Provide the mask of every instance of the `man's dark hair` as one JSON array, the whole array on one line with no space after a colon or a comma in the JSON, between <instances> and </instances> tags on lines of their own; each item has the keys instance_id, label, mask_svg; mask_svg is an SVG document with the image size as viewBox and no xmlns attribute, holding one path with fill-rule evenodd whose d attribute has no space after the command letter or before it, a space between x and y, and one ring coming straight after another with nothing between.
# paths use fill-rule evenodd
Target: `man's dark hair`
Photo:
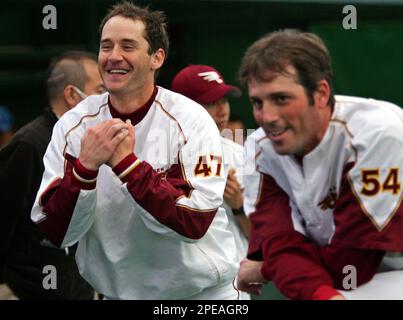
<instances>
[{"instance_id":1,"label":"man's dark hair","mask_svg":"<svg viewBox=\"0 0 403 320\"><path fill-rule=\"evenodd\" d=\"M85 83L89 80L88 76L83 65L83 61L87 60L91 60L97 63L97 58L95 54L84 51L67 51L53 59L50 64L48 70L48 75L46 85L48 99L49 103L57 100L67 85L73 85L82 90L84 90Z\"/></svg>"},{"instance_id":2,"label":"man's dark hair","mask_svg":"<svg viewBox=\"0 0 403 320\"><path fill-rule=\"evenodd\" d=\"M330 55L323 41L316 35L310 33L287 29L273 32L263 37L251 45L246 52L242 60L239 72L240 81L244 84L251 80L265 81L265 72L270 71L278 73L287 74L286 68L290 65L296 69L297 75L296 81L303 86L308 97L310 103L314 104L313 94L320 80L326 80L330 88L330 95L328 105L334 106L335 101L333 89L333 75Z\"/></svg>"},{"instance_id":3,"label":"man's dark hair","mask_svg":"<svg viewBox=\"0 0 403 320\"><path fill-rule=\"evenodd\" d=\"M167 26L165 13L161 11L153 11L146 7L143 8L135 5L132 2L124 1L114 5L103 19L99 27L100 36L107 21L113 17L120 16L131 19L134 21L138 20L143 22L145 26L145 32L144 37L147 41L149 45L149 49L148 53L151 54L155 52L160 48L164 50L166 58L168 56L169 46L169 40L167 32Z\"/></svg>"}]
</instances>

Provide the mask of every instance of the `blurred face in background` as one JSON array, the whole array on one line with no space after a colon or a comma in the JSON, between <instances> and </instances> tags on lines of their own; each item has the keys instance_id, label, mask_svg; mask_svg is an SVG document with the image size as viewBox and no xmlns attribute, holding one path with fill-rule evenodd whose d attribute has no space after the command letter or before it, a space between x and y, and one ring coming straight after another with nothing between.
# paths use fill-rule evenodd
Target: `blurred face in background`
<instances>
[{"instance_id":1,"label":"blurred face in background","mask_svg":"<svg viewBox=\"0 0 403 320\"><path fill-rule=\"evenodd\" d=\"M208 104L204 104L204 106L208 112L214 120L217 125L219 129L219 131L221 131L227 127L229 121L230 113L230 106L228 101L225 97L220 99L214 103Z\"/></svg>"},{"instance_id":2,"label":"blurred face in background","mask_svg":"<svg viewBox=\"0 0 403 320\"><path fill-rule=\"evenodd\" d=\"M85 60L83 63L84 68L88 79L84 86L83 91L84 94L88 96L90 95L101 94L105 92L105 87L104 85L98 69L98 65L95 61L91 60Z\"/></svg>"}]
</instances>

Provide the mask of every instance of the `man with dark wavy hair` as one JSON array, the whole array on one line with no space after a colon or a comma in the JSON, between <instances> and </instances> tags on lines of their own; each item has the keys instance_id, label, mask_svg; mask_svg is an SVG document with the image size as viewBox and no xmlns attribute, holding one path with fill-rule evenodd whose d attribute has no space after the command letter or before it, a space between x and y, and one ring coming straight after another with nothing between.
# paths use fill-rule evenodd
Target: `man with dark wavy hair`
<instances>
[{"instance_id":1,"label":"man with dark wavy hair","mask_svg":"<svg viewBox=\"0 0 403 320\"><path fill-rule=\"evenodd\" d=\"M228 222L222 205L225 182L225 170L222 165L222 153L219 134L214 122L203 107L183 96L155 85L155 74L165 61L169 43L167 37L165 15L161 12L139 7L124 1L114 6L102 21L98 65L108 93L89 98L69 113L56 125L50 146L45 156L45 173L32 213L33 220L55 245L63 247L79 242L76 258L81 274L100 293L109 299L236 299L237 293L232 283L236 273L236 253L234 239L227 227Z\"/></svg>"},{"instance_id":2,"label":"man with dark wavy hair","mask_svg":"<svg viewBox=\"0 0 403 320\"><path fill-rule=\"evenodd\" d=\"M290 299L342 299L350 293L344 291L352 288L345 283L346 271L354 269L356 277L351 282L362 288L369 286L373 299L401 297L402 271L388 274L394 279L395 289L374 290L371 282L387 252L403 252L403 211L402 196L403 166L403 110L397 106L387 102L361 98L333 95L333 80L330 55L321 39L315 35L294 30L285 30L272 33L255 42L245 53L240 68L240 77L247 85L254 116L260 127L245 143L249 162L255 165L257 175L245 176L245 209L253 225L247 259L241 262L238 281L239 289L259 295L262 283L272 280L282 293Z\"/></svg>"}]
</instances>

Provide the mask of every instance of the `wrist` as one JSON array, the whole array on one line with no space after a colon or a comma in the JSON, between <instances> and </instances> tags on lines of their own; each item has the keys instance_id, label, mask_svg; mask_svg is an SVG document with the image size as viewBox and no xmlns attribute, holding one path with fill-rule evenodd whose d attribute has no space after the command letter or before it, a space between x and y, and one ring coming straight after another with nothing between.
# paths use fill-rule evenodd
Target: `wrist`
<instances>
[{"instance_id":1,"label":"wrist","mask_svg":"<svg viewBox=\"0 0 403 320\"><path fill-rule=\"evenodd\" d=\"M88 161L85 159L83 159L79 158L78 160L82 167L88 170L93 171L98 171L99 169L99 165L94 164L89 161Z\"/></svg>"},{"instance_id":2,"label":"wrist","mask_svg":"<svg viewBox=\"0 0 403 320\"><path fill-rule=\"evenodd\" d=\"M94 189L96 185L96 179L98 174L98 170L93 170L89 169L82 164L79 159L77 159L74 164L73 170L72 171L73 183L82 189L89 190Z\"/></svg>"},{"instance_id":3,"label":"wrist","mask_svg":"<svg viewBox=\"0 0 403 320\"><path fill-rule=\"evenodd\" d=\"M113 171L123 182L127 182L134 171L134 170L141 162L136 156L134 153L131 153L128 155L119 162L114 166L112 168Z\"/></svg>"},{"instance_id":4,"label":"wrist","mask_svg":"<svg viewBox=\"0 0 403 320\"><path fill-rule=\"evenodd\" d=\"M118 156L117 158L116 156L114 157L112 156L108 162L108 164L112 169L116 167L126 159L132 154L134 153L132 152L128 152L127 154Z\"/></svg>"},{"instance_id":5,"label":"wrist","mask_svg":"<svg viewBox=\"0 0 403 320\"><path fill-rule=\"evenodd\" d=\"M245 215L244 211L242 206L240 206L240 207L236 209L234 208L232 208L232 211L234 215Z\"/></svg>"}]
</instances>

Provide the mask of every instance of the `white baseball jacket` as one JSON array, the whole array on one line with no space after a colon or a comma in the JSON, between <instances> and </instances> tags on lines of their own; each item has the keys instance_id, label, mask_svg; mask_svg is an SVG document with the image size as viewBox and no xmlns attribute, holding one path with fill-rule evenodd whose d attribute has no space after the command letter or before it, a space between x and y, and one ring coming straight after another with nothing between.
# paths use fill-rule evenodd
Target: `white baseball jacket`
<instances>
[{"instance_id":1,"label":"white baseball jacket","mask_svg":"<svg viewBox=\"0 0 403 320\"><path fill-rule=\"evenodd\" d=\"M285 295L291 298L310 299L324 293L322 286L342 288L343 268L346 264L358 267L358 283L366 282L372 277L385 251L403 251L403 204L403 110L395 105L377 100L343 96L337 96L329 126L320 144L300 161L292 156L282 156L277 154L261 128L248 137L246 144L247 163L255 165L256 173L245 176L245 212L249 215L254 226L250 240L249 257L266 260L262 272L267 279L271 278Z\"/></svg>"},{"instance_id":2,"label":"white baseball jacket","mask_svg":"<svg viewBox=\"0 0 403 320\"><path fill-rule=\"evenodd\" d=\"M219 133L213 121L204 108L187 98L160 87L156 87L153 95L147 104L131 115L120 115L108 101L109 93L97 96L91 96L63 116L55 126L52 138L44 158L45 170L32 213L32 219L53 243L63 247L79 242L76 258L80 273L96 290L111 299L182 299L230 281L235 277L237 266L237 255L233 236L227 227L228 222L224 209L220 208L225 184L225 177ZM130 118L135 128L136 143L133 152L112 169L106 165L102 165L98 172L88 170L79 163L80 141L87 128L114 117Z\"/></svg>"}]
</instances>

